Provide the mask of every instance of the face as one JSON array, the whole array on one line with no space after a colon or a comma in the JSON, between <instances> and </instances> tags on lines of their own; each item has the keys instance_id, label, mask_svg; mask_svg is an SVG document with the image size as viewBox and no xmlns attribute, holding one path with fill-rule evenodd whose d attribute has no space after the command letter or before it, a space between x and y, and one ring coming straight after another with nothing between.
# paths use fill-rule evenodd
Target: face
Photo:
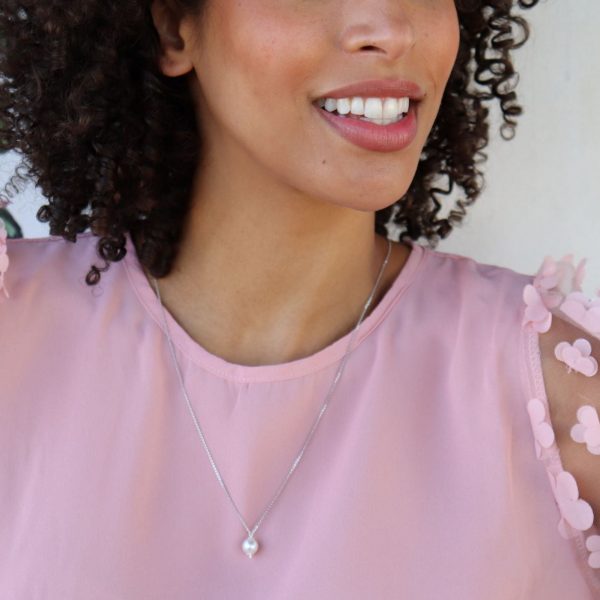
<instances>
[{"instance_id":1,"label":"face","mask_svg":"<svg viewBox=\"0 0 600 600\"><path fill-rule=\"evenodd\" d=\"M437 115L445 87L457 55L459 40L459 26L454 0L210 0L201 25L196 17L191 56L194 67L191 81L196 99L205 147L209 154L234 162L241 160L302 196L360 210L373 211L389 206L405 194L414 176L422 150ZM420 87L424 98L415 104L414 138L404 147L369 148L348 139L322 115L319 100L340 87L370 80L408 79ZM349 95L366 98L381 95L367 92Z\"/></svg>"}]
</instances>

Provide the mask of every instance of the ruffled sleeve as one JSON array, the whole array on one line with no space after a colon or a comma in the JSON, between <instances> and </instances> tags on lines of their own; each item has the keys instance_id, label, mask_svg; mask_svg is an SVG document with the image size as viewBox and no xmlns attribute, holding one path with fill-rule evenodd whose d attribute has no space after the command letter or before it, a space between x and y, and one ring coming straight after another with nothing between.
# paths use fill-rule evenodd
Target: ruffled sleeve
<instances>
[{"instance_id":1,"label":"ruffled sleeve","mask_svg":"<svg viewBox=\"0 0 600 600\"><path fill-rule=\"evenodd\" d=\"M600 474L600 421L597 416L600 406L600 378L598 371L600 340L600 296L589 297L584 294L581 287L585 274L585 259L575 264L572 256L568 255L559 260L546 258L537 273L523 289L523 334L529 390L526 407L531 425L533 452L545 469L558 511L556 525L558 533L563 539L572 541L581 561L582 568L592 588L600 594L600 530L595 519L593 506L600 507L600 485L590 485ZM565 370L555 379L564 382L559 391L549 388L543 372L554 369ZM571 471L565 468L564 459L567 445ZM579 460L583 448L585 453L580 465L572 462ZM590 497L583 497L582 489L588 490ZM552 353L540 350L542 346L552 349ZM560 415L555 424L552 420L552 415ZM558 404L549 404L549 397Z\"/></svg>"}]
</instances>

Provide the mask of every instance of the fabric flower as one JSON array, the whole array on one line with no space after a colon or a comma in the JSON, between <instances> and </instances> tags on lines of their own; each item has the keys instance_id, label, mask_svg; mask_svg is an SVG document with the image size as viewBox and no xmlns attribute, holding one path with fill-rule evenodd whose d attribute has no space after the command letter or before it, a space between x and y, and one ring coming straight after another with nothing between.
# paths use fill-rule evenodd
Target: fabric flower
<instances>
[{"instance_id":1,"label":"fabric flower","mask_svg":"<svg viewBox=\"0 0 600 600\"><path fill-rule=\"evenodd\" d=\"M7 252L7 242L6 244L7 232L4 223L2 219L0 219L0 290L4 292L6 299L10 297L4 281L4 277L8 269L9 263L9 258Z\"/></svg>"},{"instance_id":2,"label":"fabric flower","mask_svg":"<svg viewBox=\"0 0 600 600\"><path fill-rule=\"evenodd\" d=\"M555 308L562 302L565 296L573 291L581 291L581 287L585 274L585 269L586 259L582 259L576 267L573 262L573 255L567 255L558 261L550 257L546 257L539 270L534 278L533 284L540 293L545 305L550 309Z\"/></svg>"},{"instance_id":3,"label":"fabric flower","mask_svg":"<svg viewBox=\"0 0 600 600\"><path fill-rule=\"evenodd\" d=\"M534 434L536 457L541 458L542 448L549 448L553 443L555 439L554 432L550 424L545 421L546 411L544 404L538 398L533 398L528 402L527 407Z\"/></svg>"},{"instance_id":4,"label":"fabric flower","mask_svg":"<svg viewBox=\"0 0 600 600\"><path fill-rule=\"evenodd\" d=\"M600 334L600 297L593 299L589 299L583 292L571 292L565 299L560 306L560 311L586 330L593 334Z\"/></svg>"},{"instance_id":5,"label":"fabric flower","mask_svg":"<svg viewBox=\"0 0 600 600\"><path fill-rule=\"evenodd\" d=\"M592 348L590 342L582 338L578 338L572 345L568 342L560 342L555 348L555 357L569 366L569 373L573 370L577 371L589 377L594 376L598 371L598 363L596 359L591 356Z\"/></svg>"},{"instance_id":6,"label":"fabric flower","mask_svg":"<svg viewBox=\"0 0 600 600\"><path fill-rule=\"evenodd\" d=\"M591 553L588 558L588 562L589 566L595 569L600 568L600 535L590 535L586 540L586 547Z\"/></svg>"},{"instance_id":7,"label":"fabric flower","mask_svg":"<svg viewBox=\"0 0 600 600\"><path fill-rule=\"evenodd\" d=\"M589 405L584 405L579 408L577 412L578 423L571 428L570 433L572 439L579 443L586 443L588 451L595 455L600 455L600 421L596 409Z\"/></svg>"},{"instance_id":8,"label":"fabric flower","mask_svg":"<svg viewBox=\"0 0 600 600\"><path fill-rule=\"evenodd\" d=\"M583 531L588 529L592 526L594 519L593 511L590 505L584 500L579 498L579 492L577 484L572 474L566 471L561 471L556 478L551 478L554 494L560 510L561 518L558 525L558 529L561 536L566 539L572 538L575 534L569 528Z\"/></svg>"},{"instance_id":9,"label":"fabric flower","mask_svg":"<svg viewBox=\"0 0 600 600\"><path fill-rule=\"evenodd\" d=\"M550 329L552 321L552 314L544 302L537 288L531 284L525 286L523 293L523 299L526 305L525 313L523 323L525 325L529 325L536 331L540 333L546 332Z\"/></svg>"}]
</instances>

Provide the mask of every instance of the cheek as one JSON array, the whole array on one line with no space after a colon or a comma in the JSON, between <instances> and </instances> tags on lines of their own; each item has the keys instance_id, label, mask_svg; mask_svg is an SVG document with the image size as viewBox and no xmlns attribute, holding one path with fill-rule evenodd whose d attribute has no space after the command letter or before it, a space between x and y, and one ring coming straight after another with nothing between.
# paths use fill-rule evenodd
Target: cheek
<instances>
[{"instance_id":1,"label":"cheek","mask_svg":"<svg viewBox=\"0 0 600 600\"><path fill-rule=\"evenodd\" d=\"M436 57L437 68L440 75L445 81L449 76L457 56L460 40L460 32L458 18L453 2L452 6L447 8L443 13L440 19L436 22L429 35L429 41L431 49L431 55Z\"/></svg>"},{"instance_id":2,"label":"cheek","mask_svg":"<svg viewBox=\"0 0 600 600\"><path fill-rule=\"evenodd\" d=\"M421 34L418 39L416 53L423 75L429 82L430 87L429 100L423 108L432 124L437 115L448 81L457 57L460 40L459 24L455 9L452 5L443 10L430 13L429 18L420 23Z\"/></svg>"},{"instance_id":3,"label":"cheek","mask_svg":"<svg viewBox=\"0 0 600 600\"><path fill-rule=\"evenodd\" d=\"M272 10L267 15L263 4L255 0L215 0L210 10L203 39L197 50L197 72L203 99L200 104L203 122L213 136L221 136L223 128L238 138L252 138L269 130L264 127L263 118L277 118L272 112L277 109L277 97L284 91L283 72L277 60L287 56L289 51L282 44L276 17Z\"/></svg>"},{"instance_id":4,"label":"cheek","mask_svg":"<svg viewBox=\"0 0 600 600\"><path fill-rule=\"evenodd\" d=\"M298 18L290 8L283 9L284 0L278 0L278 7L268 1L243 0L239 5L232 0L218 0L212 12L205 44L198 49L198 76L205 101L203 111L208 133L215 144L222 144L226 148L232 139L259 162L280 173L292 171L306 162L306 156L311 154L312 145L306 146L307 129L312 123L309 117L312 110L307 84L322 67L324 35L320 30L322 25L306 18ZM290 144L289 139L299 140L298 144Z\"/></svg>"},{"instance_id":5,"label":"cheek","mask_svg":"<svg viewBox=\"0 0 600 600\"><path fill-rule=\"evenodd\" d=\"M240 2L232 0L219 0L215 10L219 12L217 30L214 37L229 77L234 74L248 91L260 98L267 93L266 86L291 93L301 88L307 74L309 63L314 70L314 59L311 63L311 56L316 56L320 33L314 25L310 27L306 26L306 19L302 19L282 0L244 0Z\"/></svg>"}]
</instances>

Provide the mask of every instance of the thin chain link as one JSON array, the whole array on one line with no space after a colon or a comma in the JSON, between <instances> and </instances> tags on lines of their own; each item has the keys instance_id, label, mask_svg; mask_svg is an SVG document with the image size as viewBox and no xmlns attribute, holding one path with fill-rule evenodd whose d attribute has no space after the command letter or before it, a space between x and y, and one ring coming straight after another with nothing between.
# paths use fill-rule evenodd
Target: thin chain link
<instances>
[{"instance_id":1,"label":"thin chain link","mask_svg":"<svg viewBox=\"0 0 600 600\"><path fill-rule=\"evenodd\" d=\"M190 402L183 380L180 368L175 353L157 280L152 276L152 280L161 306L163 322L169 345L171 355L176 369L183 394L197 431L209 460L213 471L219 483L225 492L238 517L249 537L253 538L257 530L283 491L292 474L300 462L329 403L330 398L342 374L349 356L352 343L365 316L371 304L388 262L391 250L391 242L388 238L388 247L386 255L373 288L365 304L361 314L349 340L346 351L316 419L306 437L302 447L272 499L256 523L252 530L248 526L230 493L217 467L202 430Z\"/></svg>"}]
</instances>

